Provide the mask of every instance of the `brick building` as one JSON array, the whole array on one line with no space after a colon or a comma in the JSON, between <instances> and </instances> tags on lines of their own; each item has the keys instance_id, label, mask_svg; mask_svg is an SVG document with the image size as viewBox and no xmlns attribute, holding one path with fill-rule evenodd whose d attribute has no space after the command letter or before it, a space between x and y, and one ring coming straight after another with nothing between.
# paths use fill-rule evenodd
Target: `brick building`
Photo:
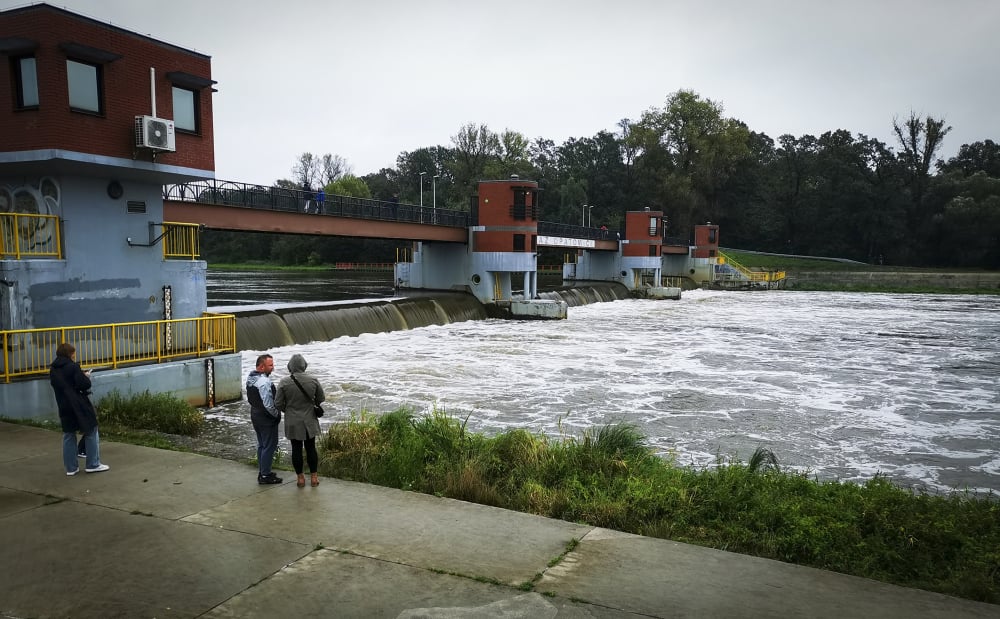
<instances>
[{"instance_id":1,"label":"brick building","mask_svg":"<svg viewBox=\"0 0 1000 619\"><path fill-rule=\"evenodd\" d=\"M214 161L211 64L210 57L46 4L36 4L0 12L0 215L3 224L0 299L0 330L162 319L167 311L175 318L201 315L205 308L205 265L194 252L188 260L166 259L162 247L163 223L162 188L167 183L214 178ZM169 311L164 302L167 288L173 291Z\"/></svg>"}]
</instances>

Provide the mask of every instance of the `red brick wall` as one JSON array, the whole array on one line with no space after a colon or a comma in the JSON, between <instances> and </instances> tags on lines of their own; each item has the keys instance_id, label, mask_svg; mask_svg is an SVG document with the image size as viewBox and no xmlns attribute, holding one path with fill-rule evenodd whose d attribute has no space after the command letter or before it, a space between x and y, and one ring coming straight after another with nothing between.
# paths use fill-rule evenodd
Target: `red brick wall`
<instances>
[{"instance_id":1,"label":"red brick wall","mask_svg":"<svg viewBox=\"0 0 1000 619\"><path fill-rule=\"evenodd\" d=\"M719 241L719 225L704 224L694 226L694 245L696 246L692 254L693 258L706 258L713 257L718 255Z\"/></svg>"},{"instance_id":2,"label":"red brick wall","mask_svg":"<svg viewBox=\"0 0 1000 619\"><path fill-rule=\"evenodd\" d=\"M662 211L628 211L625 217L625 237L628 241L623 247L622 255L638 257L660 256L662 251ZM656 218L653 234L650 234L650 218ZM650 254L650 245L655 246L654 253Z\"/></svg>"},{"instance_id":3,"label":"red brick wall","mask_svg":"<svg viewBox=\"0 0 1000 619\"><path fill-rule=\"evenodd\" d=\"M10 57L0 57L0 152L46 149L57 149L131 159L135 156L134 119L136 115L151 114L150 67L156 69L156 116L173 119L171 82L165 77L168 72L179 71L211 79L211 62L209 57L45 5L36 6L0 13L0 36L25 38L39 42L35 53L38 77L39 108L30 110L15 110L15 95ZM123 57L103 65L104 114L99 115L70 111L66 69L66 55L58 46L65 42L74 42L119 54ZM214 171L214 141L211 87L199 90L200 135L176 132L176 153L157 153L156 163ZM149 161L149 151L142 151L137 158Z\"/></svg>"},{"instance_id":4,"label":"red brick wall","mask_svg":"<svg viewBox=\"0 0 1000 619\"><path fill-rule=\"evenodd\" d=\"M525 252L532 252L532 239L537 236L537 221L531 218L515 219L512 214L512 207L514 203L514 187L525 187L538 188L535 181L518 181L481 182L478 187L479 204L478 215L478 224L486 227L488 231L474 232L474 252L512 252L514 245L513 237L516 233L525 235ZM526 197L526 212L531 212L535 206L532 202L534 196L529 192ZM490 230L490 228L506 228L501 230Z\"/></svg>"}]
</instances>

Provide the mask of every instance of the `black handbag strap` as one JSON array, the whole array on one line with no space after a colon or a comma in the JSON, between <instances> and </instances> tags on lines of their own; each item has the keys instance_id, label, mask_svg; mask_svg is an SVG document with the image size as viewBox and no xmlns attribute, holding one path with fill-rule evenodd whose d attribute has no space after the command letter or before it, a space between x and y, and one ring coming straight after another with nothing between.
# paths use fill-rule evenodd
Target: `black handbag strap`
<instances>
[{"instance_id":1,"label":"black handbag strap","mask_svg":"<svg viewBox=\"0 0 1000 619\"><path fill-rule=\"evenodd\" d=\"M311 399L315 406L317 404L315 397L311 398L309 396L306 392L302 386L295 377L294 374L290 374L290 376L304 396L309 400Z\"/></svg>"}]
</instances>

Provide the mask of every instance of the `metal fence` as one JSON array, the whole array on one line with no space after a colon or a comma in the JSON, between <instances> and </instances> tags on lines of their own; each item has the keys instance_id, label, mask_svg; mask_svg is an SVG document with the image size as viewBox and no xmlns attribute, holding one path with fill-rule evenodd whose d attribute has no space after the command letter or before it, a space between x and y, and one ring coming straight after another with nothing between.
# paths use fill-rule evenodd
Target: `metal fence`
<instances>
[{"instance_id":1,"label":"metal fence","mask_svg":"<svg viewBox=\"0 0 1000 619\"><path fill-rule=\"evenodd\" d=\"M386 221L395 221L454 227L468 227L470 214L465 211L338 195L326 195L319 201L317 193L296 189L287 189L275 186L264 186L213 179L173 185L164 185L162 199L167 200L213 204L279 211Z\"/></svg>"},{"instance_id":2,"label":"metal fence","mask_svg":"<svg viewBox=\"0 0 1000 619\"><path fill-rule=\"evenodd\" d=\"M26 257L48 257L61 258L60 225L59 218L54 215L11 213L0 213L0 257L19 259Z\"/></svg>"},{"instance_id":3,"label":"metal fence","mask_svg":"<svg viewBox=\"0 0 1000 619\"><path fill-rule=\"evenodd\" d=\"M58 344L69 341L76 347L76 361L84 368L117 368L125 365L168 361L174 359L236 352L236 319L233 314L206 314L201 317L155 321L18 330L0 331L3 348L3 364L2 373L5 383L13 378L47 374Z\"/></svg>"}]
</instances>

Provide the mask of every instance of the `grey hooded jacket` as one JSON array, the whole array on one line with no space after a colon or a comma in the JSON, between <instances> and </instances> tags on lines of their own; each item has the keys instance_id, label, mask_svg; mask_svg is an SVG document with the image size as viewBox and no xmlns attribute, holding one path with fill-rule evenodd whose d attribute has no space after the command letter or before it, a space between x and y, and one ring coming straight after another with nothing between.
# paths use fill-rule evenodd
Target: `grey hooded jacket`
<instances>
[{"instance_id":1,"label":"grey hooded jacket","mask_svg":"<svg viewBox=\"0 0 1000 619\"><path fill-rule=\"evenodd\" d=\"M308 365L302 354L294 354L286 365L290 375L282 378L278 386L275 401L275 407L286 415L284 428L286 439L303 441L316 436L321 432L318 420L313 413L314 404L325 401L325 394L318 380L310 374L304 373ZM293 375L308 396L303 393L292 379Z\"/></svg>"}]
</instances>

